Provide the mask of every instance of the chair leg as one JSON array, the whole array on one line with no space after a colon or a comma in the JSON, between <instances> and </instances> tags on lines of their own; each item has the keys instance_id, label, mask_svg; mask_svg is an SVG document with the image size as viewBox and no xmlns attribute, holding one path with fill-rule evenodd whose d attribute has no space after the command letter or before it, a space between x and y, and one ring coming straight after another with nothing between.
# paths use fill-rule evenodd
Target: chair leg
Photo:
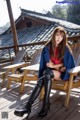
<instances>
[{"instance_id":1,"label":"chair leg","mask_svg":"<svg viewBox=\"0 0 80 120\"><path fill-rule=\"evenodd\" d=\"M10 89L11 80L8 79L7 88L7 90Z\"/></svg>"},{"instance_id":2,"label":"chair leg","mask_svg":"<svg viewBox=\"0 0 80 120\"><path fill-rule=\"evenodd\" d=\"M2 79L1 87L3 87L5 82L5 75Z\"/></svg>"},{"instance_id":3,"label":"chair leg","mask_svg":"<svg viewBox=\"0 0 80 120\"><path fill-rule=\"evenodd\" d=\"M21 83L20 90L20 94L23 93L24 89L25 80L24 79L20 81L23 81Z\"/></svg>"},{"instance_id":4,"label":"chair leg","mask_svg":"<svg viewBox=\"0 0 80 120\"><path fill-rule=\"evenodd\" d=\"M70 76L68 88L67 94L65 100L65 102L64 106L68 106L69 104L70 96L72 85L73 81L73 77L75 76L71 75Z\"/></svg>"}]
</instances>

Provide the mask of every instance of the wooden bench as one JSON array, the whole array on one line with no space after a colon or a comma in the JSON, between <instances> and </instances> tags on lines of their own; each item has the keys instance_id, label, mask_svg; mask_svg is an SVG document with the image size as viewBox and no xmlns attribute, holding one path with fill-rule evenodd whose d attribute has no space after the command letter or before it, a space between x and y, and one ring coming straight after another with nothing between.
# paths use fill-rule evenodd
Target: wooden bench
<instances>
[{"instance_id":1,"label":"wooden bench","mask_svg":"<svg viewBox=\"0 0 80 120\"><path fill-rule=\"evenodd\" d=\"M9 63L1 65L2 66L2 73L0 70L0 77L2 80L2 84L1 85L3 88L5 80L7 77L8 72L12 72L13 74L13 71L16 71L17 67L13 67L15 63L16 64L20 63L23 59L26 53L26 49L23 49L19 51L16 55L13 61L11 62L13 63ZM4 67L4 66L8 66L7 67L8 68L5 67L5 70ZM11 69L9 66L9 65L11 65ZM12 65L13 65L13 66L12 67ZM4 70L4 73L3 71Z\"/></svg>"},{"instance_id":2,"label":"wooden bench","mask_svg":"<svg viewBox=\"0 0 80 120\"><path fill-rule=\"evenodd\" d=\"M13 81L21 83L20 88L20 93L23 93L24 89L25 80L26 81L35 80L39 79L38 78L34 71L32 70L33 71L25 70L24 71L22 74L12 74L8 75L7 79L8 77L7 89L11 89L10 88L11 81ZM31 61L29 65L34 65L40 62L41 53L42 49L38 49L40 50L36 50L36 52L35 52Z\"/></svg>"}]
</instances>

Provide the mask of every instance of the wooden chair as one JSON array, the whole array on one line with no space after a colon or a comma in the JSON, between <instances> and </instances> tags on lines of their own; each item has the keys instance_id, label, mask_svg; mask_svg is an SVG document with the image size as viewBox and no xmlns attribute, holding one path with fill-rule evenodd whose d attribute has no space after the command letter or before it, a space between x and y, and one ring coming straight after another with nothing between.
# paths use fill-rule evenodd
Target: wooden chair
<instances>
[{"instance_id":1,"label":"wooden chair","mask_svg":"<svg viewBox=\"0 0 80 120\"><path fill-rule=\"evenodd\" d=\"M12 63L10 63L7 66L9 66L9 65L14 65L14 64L17 64L20 63L23 59L26 53L26 49L23 49L19 51L16 55ZM13 67L8 69L6 68L6 70L4 68L1 68L4 69L6 71L0 72L0 77L2 79L2 83L1 86L3 86L4 85L5 80L8 74L8 72L13 72L13 71L16 71L17 67L15 69ZM3 66L4 67L4 65ZM14 69L14 70L13 70Z\"/></svg>"},{"instance_id":2,"label":"wooden chair","mask_svg":"<svg viewBox=\"0 0 80 120\"><path fill-rule=\"evenodd\" d=\"M70 77L68 81L58 80L53 80L52 85L52 89L58 90L61 91L65 91L66 93L65 101L64 105L67 106L68 106L70 97L71 90L72 88L76 88L80 87L80 76L78 77L75 78L77 79L73 80L74 76L79 76L78 75L80 71L80 42L79 44L77 43L76 43L72 45L71 46L73 53L74 58L76 63L76 67L70 70L69 71ZM41 99L43 98L44 90L43 88L40 96L40 100Z\"/></svg>"},{"instance_id":3,"label":"wooden chair","mask_svg":"<svg viewBox=\"0 0 80 120\"><path fill-rule=\"evenodd\" d=\"M13 81L21 83L20 88L20 93L23 93L25 81L36 80L38 79L37 73L36 75L34 71L27 71L29 70L25 71L21 74L12 74L8 75L8 80L7 89L11 89L10 88L11 81ZM40 50L36 50L36 52L35 52L31 61L29 65L33 65L39 63L42 49L38 49Z\"/></svg>"}]
</instances>

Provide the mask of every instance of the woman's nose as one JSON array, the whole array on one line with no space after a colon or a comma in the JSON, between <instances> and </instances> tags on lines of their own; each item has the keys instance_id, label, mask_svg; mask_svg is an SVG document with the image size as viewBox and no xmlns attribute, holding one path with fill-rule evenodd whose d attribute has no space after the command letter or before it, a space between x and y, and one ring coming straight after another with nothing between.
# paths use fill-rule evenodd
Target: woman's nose
<instances>
[{"instance_id":1,"label":"woman's nose","mask_svg":"<svg viewBox=\"0 0 80 120\"><path fill-rule=\"evenodd\" d=\"M60 39L60 36L58 36L58 39Z\"/></svg>"}]
</instances>

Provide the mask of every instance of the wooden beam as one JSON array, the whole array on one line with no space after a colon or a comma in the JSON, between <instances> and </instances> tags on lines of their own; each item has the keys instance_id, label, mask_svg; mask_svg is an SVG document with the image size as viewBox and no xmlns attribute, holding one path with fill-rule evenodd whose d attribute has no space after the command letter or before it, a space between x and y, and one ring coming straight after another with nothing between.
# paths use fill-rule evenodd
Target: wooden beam
<instances>
[{"instance_id":1,"label":"wooden beam","mask_svg":"<svg viewBox=\"0 0 80 120\"><path fill-rule=\"evenodd\" d=\"M68 40L76 41L80 39L80 35L75 35L77 36L70 36L69 35Z\"/></svg>"},{"instance_id":2,"label":"wooden beam","mask_svg":"<svg viewBox=\"0 0 80 120\"><path fill-rule=\"evenodd\" d=\"M13 36L14 48L15 55L19 50L18 47L18 39L16 29L14 20L13 16L12 11L10 0L6 0L8 11L11 25L11 29Z\"/></svg>"}]
</instances>

